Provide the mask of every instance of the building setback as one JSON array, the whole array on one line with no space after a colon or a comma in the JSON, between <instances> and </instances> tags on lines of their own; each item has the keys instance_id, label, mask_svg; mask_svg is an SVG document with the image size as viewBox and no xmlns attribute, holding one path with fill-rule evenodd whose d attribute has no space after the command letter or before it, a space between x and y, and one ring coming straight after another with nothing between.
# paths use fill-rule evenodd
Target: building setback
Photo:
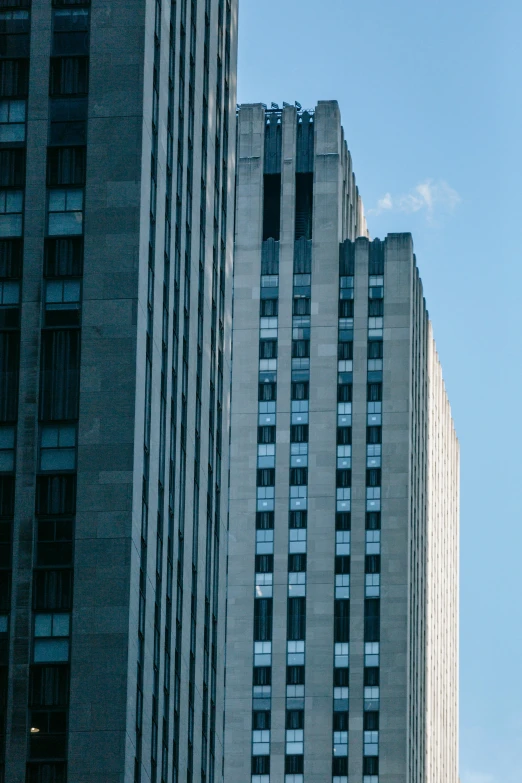
<instances>
[{"instance_id":1,"label":"building setback","mask_svg":"<svg viewBox=\"0 0 522 783\"><path fill-rule=\"evenodd\" d=\"M229 528L225 783L457 783L458 527L459 451L409 234L389 234L385 240L369 240L336 102L320 102L314 111L266 109L261 104L241 106L238 113Z\"/></svg>"},{"instance_id":2,"label":"building setback","mask_svg":"<svg viewBox=\"0 0 522 783\"><path fill-rule=\"evenodd\" d=\"M0 0L0 711L0 780L10 783L184 783L222 780L222 759L228 444L236 79L236 0L53 0Z\"/></svg>"}]
</instances>

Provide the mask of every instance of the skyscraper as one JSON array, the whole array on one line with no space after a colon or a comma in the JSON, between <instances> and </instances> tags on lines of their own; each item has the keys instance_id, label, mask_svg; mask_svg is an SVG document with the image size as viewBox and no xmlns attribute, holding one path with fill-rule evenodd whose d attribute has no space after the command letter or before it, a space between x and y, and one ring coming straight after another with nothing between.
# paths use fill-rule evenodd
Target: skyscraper
<instances>
[{"instance_id":1,"label":"skyscraper","mask_svg":"<svg viewBox=\"0 0 522 783\"><path fill-rule=\"evenodd\" d=\"M237 0L155 0L122 2L87 0L0 0L0 710L0 779L13 783L121 783L222 780L225 579L233 211Z\"/></svg>"},{"instance_id":2,"label":"skyscraper","mask_svg":"<svg viewBox=\"0 0 522 783\"><path fill-rule=\"evenodd\" d=\"M319 102L314 112L243 104L238 113L229 533L225 779L229 783L457 783L458 446L431 331L410 234L391 234L384 240L369 240L336 102Z\"/></svg>"}]
</instances>

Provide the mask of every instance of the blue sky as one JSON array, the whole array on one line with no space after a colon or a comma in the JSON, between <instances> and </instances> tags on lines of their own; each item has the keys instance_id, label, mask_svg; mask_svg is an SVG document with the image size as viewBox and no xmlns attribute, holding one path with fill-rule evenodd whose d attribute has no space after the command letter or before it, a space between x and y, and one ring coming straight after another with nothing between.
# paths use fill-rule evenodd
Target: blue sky
<instances>
[{"instance_id":1,"label":"blue sky","mask_svg":"<svg viewBox=\"0 0 522 783\"><path fill-rule=\"evenodd\" d=\"M411 230L461 446L461 783L520 783L522 776L522 645L521 570L522 530L519 498L521 422L519 404L522 369L522 330L519 323L522 270L520 243L522 151L521 51L522 5L519 0L430 0L320 0L240 0L239 102L298 102L312 108L319 99L337 99L373 237Z\"/></svg>"}]
</instances>

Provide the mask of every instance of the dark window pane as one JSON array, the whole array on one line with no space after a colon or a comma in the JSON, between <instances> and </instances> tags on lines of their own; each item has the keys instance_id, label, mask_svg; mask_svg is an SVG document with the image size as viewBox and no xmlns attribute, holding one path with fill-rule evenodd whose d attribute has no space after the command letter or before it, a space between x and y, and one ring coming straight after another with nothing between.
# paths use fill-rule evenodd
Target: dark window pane
<instances>
[{"instance_id":1,"label":"dark window pane","mask_svg":"<svg viewBox=\"0 0 522 783\"><path fill-rule=\"evenodd\" d=\"M29 59L20 59L18 60L0 60L0 98L17 97L26 97L28 93Z\"/></svg>"},{"instance_id":2,"label":"dark window pane","mask_svg":"<svg viewBox=\"0 0 522 783\"><path fill-rule=\"evenodd\" d=\"M81 95L86 94L88 90L88 73L89 61L87 57L57 57L51 58L50 77L50 96Z\"/></svg>"},{"instance_id":3,"label":"dark window pane","mask_svg":"<svg viewBox=\"0 0 522 783\"><path fill-rule=\"evenodd\" d=\"M29 703L31 707L52 707L67 706L68 702L68 692L69 670L68 666L45 665L47 666L31 666L30 682Z\"/></svg>"},{"instance_id":4,"label":"dark window pane","mask_svg":"<svg viewBox=\"0 0 522 783\"><path fill-rule=\"evenodd\" d=\"M25 149L18 148L16 149L0 149L0 187L23 187L25 183Z\"/></svg>"},{"instance_id":5,"label":"dark window pane","mask_svg":"<svg viewBox=\"0 0 522 783\"><path fill-rule=\"evenodd\" d=\"M23 247L23 239L0 239L0 279L11 279L21 277L22 271Z\"/></svg>"},{"instance_id":6,"label":"dark window pane","mask_svg":"<svg viewBox=\"0 0 522 783\"><path fill-rule=\"evenodd\" d=\"M0 517L7 518L13 517L14 513L14 495L15 485L13 476L0 476Z\"/></svg>"},{"instance_id":7,"label":"dark window pane","mask_svg":"<svg viewBox=\"0 0 522 783\"><path fill-rule=\"evenodd\" d=\"M50 100L50 144L53 145L59 144L82 145L86 143L87 98L62 98Z\"/></svg>"},{"instance_id":8,"label":"dark window pane","mask_svg":"<svg viewBox=\"0 0 522 783\"><path fill-rule=\"evenodd\" d=\"M36 514L41 515L55 515L59 514L70 515L75 514L76 478L74 475L49 475L49 476L37 476L36 499Z\"/></svg>"},{"instance_id":9,"label":"dark window pane","mask_svg":"<svg viewBox=\"0 0 522 783\"><path fill-rule=\"evenodd\" d=\"M74 186L80 186L85 184L85 171L86 151L84 146L78 147L58 147L49 149L47 157L47 184L50 186L59 186L63 185Z\"/></svg>"},{"instance_id":10,"label":"dark window pane","mask_svg":"<svg viewBox=\"0 0 522 783\"><path fill-rule=\"evenodd\" d=\"M40 418L47 421L75 419L78 414L80 351L80 332L75 330L58 330L56 331L44 331L42 335L40 384Z\"/></svg>"},{"instance_id":11,"label":"dark window pane","mask_svg":"<svg viewBox=\"0 0 522 783\"><path fill-rule=\"evenodd\" d=\"M18 404L19 355L19 351L20 337L19 332L1 331L0 334L0 422L14 422L17 416Z\"/></svg>"},{"instance_id":12,"label":"dark window pane","mask_svg":"<svg viewBox=\"0 0 522 783\"><path fill-rule=\"evenodd\" d=\"M65 237L63 238L49 238L45 240L45 275L48 277L59 277L63 276L74 277L81 276L83 269L83 237Z\"/></svg>"},{"instance_id":13,"label":"dark window pane","mask_svg":"<svg viewBox=\"0 0 522 783\"><path fill-rule=\"evenodd\" d=\"M34 572L33 585L33 610L58 611L69 611L72 607L72 570L37 570Z\"/></svg>"}]
</instances>

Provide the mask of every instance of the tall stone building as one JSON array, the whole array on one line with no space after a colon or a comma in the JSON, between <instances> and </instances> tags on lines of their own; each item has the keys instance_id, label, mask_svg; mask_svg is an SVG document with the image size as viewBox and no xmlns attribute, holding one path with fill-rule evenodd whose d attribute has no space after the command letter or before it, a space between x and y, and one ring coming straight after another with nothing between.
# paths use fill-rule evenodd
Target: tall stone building
<instances>
[{"instance_id":1,"label":"tall stone building","mask_svg":"<svg viewBox=\"0 0 522 783\"><path fill-rule=\"evenodd\" d=\"M391 234L384 240L369 240L336 102L320 102L314 111L266 109L261 105L242 105L238 115L229 530L225 783L457 783L458 523L459 451L409 234Z\"/></svg>"},{"instance_id":2,"label":"tall stone building","mask_svg":"<svg viewBox=\"0 0 522 783\"><path fill-rule=\"evenodd\" d=\"M161 783L222 780L222 760L228 443L236 82L237 0L0 0L0 711L0 780L10 783Z\"/></svg>"}]
</instances>

